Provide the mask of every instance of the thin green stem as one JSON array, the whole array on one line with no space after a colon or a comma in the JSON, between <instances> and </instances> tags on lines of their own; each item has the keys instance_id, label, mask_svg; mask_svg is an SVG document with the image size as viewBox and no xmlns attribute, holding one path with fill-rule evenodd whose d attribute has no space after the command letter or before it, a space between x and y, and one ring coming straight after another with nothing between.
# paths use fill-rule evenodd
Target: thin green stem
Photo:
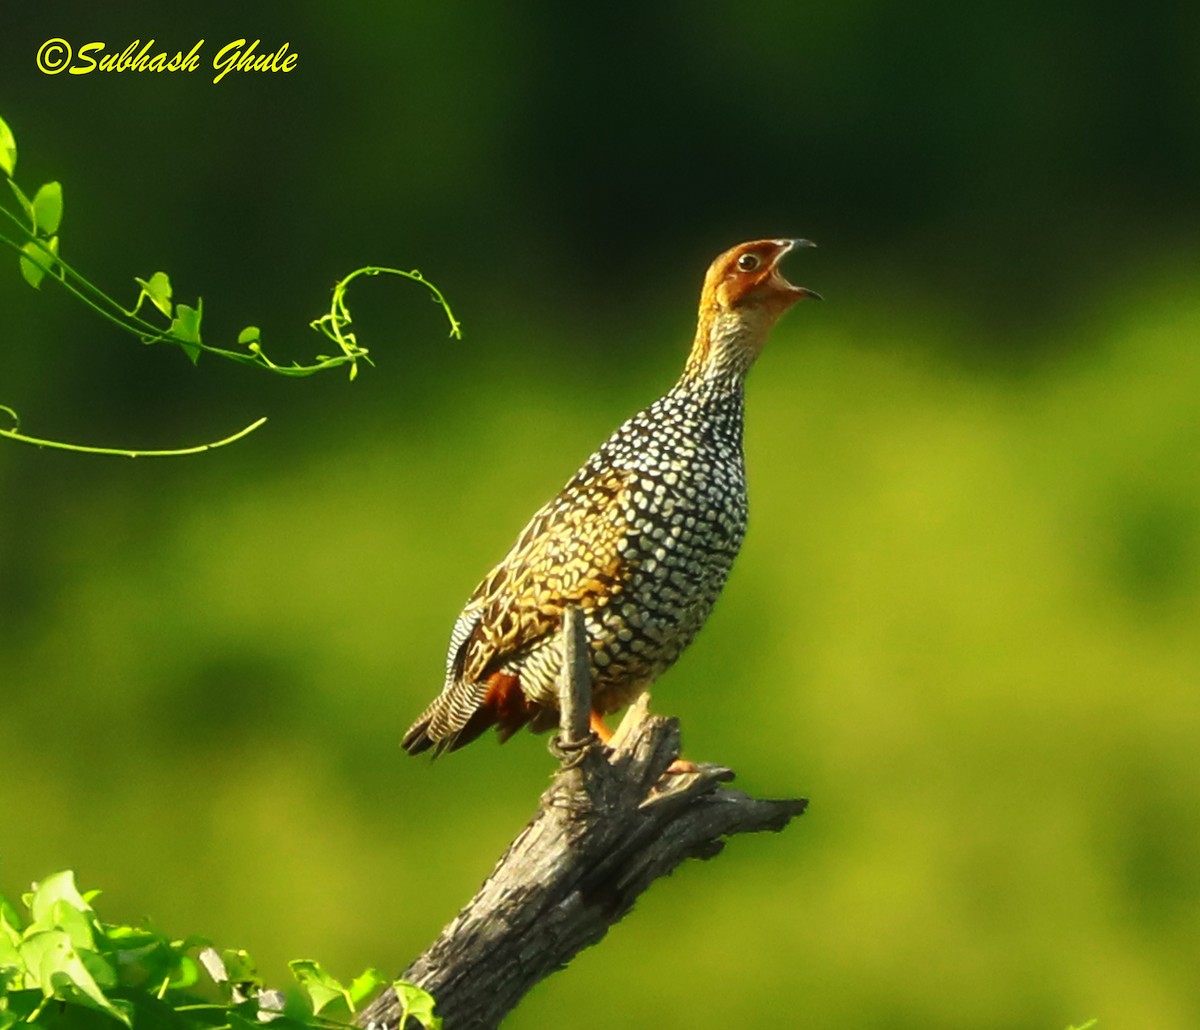
<instances>
[{"instance_id":1,"label":"thin green stem","mask_svg":"<svg viewBox=\"0 0 1200 1030\"><path fill-rule=\"evenodd\" d=\"M296 377L308 376L323 370L351 364L351 378L356 374L358 358L371 363L367 350L358 344L354 333L343 331L353 322L345 297L349 284L361 276L396 275L425 286L434 301L441 306L450 324L450 337L461 339L461 326L441 291L417 270L404 270L380 266L369 266L355 270L335 284L329 312L311 323L312 328L322 332L343 351L340 357L320 357L314 364L304 365L294 362L289 366L276 364L266 355L258 341L250 343L248 353L209 345L198 341L184 341L172 335L171 329L154 326L139 315L137 305L131 310L122 308L116 301L55 253L9 209L0 203L0 210L20 231L27 241L24 245L0 233L0 241L21 255L29 242L35 243L52 261L49 274L79 300L109 322L135 335L144 345L163 341L190 346L244 364L260 366L280 374Z\"/></svg>"},{"instance_id":2,"label":"thin green stem","mask_svg":"<svg viewBox=\"0 0 1200 1030\"><path fill-rule=\"evenodd\" d=\"M40 447L90 454L120 456L133 458L142 457L170 457L201 453L225 446L243 438L267 422L266 417L261 418L228 437L212 442L186 448L167 450L141 450L97 447L31 437L19 431L19 420L15 410L0 404L0 410L8 414L15 421L12 429L0 429L0 437Z\"/></svg>"},{"instance_id":3,"label":"thin green stem","mask_svg":"<svg viewBox=\"0 0 1200 1030\"><path fill-rule=\"evenodd\" d=\"M369 266L356 270L341 280L334 289L335 301L339 314L349 323L349 313L344 301L344 295L350 283L359 276L373 276L384 274L400 276L425 286L431 294L434 301L440 305L445 313L450 325L450 337L458 339L462 338L461 323L454 315L442 292L417 269L407 271L393 268L377 266Z\"/></svg>"},{"instance_id":4,"label":"thin green stem","mask_svg":"<svg viewBox=\"0 0 1200 1030\"><path fill-rule=\"evenodd\" d=\"M138 336L143 343L151 343L161 339L171 339L166 335L168 331L154 326L139 317L132 318L106 294L79 273L59 256L52 254L40 239L29 233L29 241L37 243L47 255L53 259L54 265L62 268L64 275L55 275L53 270L48 274L58 281L84 304L115 325ZM119 311L123 317L118 317L79 288L72 280L76 280L104 303ZM0 241L22 254L24 246L0 233ZM11 213L0 206L0 210L12 217ZM144 328L129 324L130 322L140 323ZM19 226L23 231L28 232L23 226Z\"/></svg>"},{"instance_id":5,"label":"thin green stem","mask_svg":"<svg viewBox=\"0 0 1200 1030\"><path fill-rule=\"evenodd\" d=\"M23 218L0 202L0 211L18 230L17 240L0 232L0 243L12 248L24 261L37 265L42 274L31 276L27 265L21 266L35 287L46 277L57 280L65 290L106 321L133 335L145 345L166 341L182 347L193 360L203 351L243 364L262 367L281 375L303 378L324 370L349 365L350 379L356 378L359 360L373 365L367 349L360 346L352 329L352 314L345 298L349 285L361 276L395 275L425 286L448 319L451 338L462 339L461 326L441 291L418 271L370 265L353 271L334 285L328 313L309 324L336 344L341 353L333 356L319 355L312 364L279 365L270 359L262 348L257 329L244 329L237 342L245 347L244 351L208 345L200 341L201 302L193 310L184 305L172 305L169 281L163 274L155 288L140 280L143 289L132 309L124 308L56 253L58 237L40 232L34 205L6 174L23 214ZM0 437L35 446L82 453L135 457L164 457L199 453L234 443L264 424L265 417L224 439L192 447L167 450L144 450L96 447L32 437L20 432L17 412L0 404L0 411L11 416L13 427L0 430ZM171 321L167 327L156 326L138 313L148 295L157 311Z\"/></svg>"}]
</instances>

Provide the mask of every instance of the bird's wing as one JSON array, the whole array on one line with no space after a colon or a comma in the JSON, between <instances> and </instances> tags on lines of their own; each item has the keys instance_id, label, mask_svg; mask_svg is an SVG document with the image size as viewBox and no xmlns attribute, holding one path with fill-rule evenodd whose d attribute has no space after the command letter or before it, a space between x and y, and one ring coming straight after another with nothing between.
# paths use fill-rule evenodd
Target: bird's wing
<instances>
[{"instance_id":1,"label":"bird's wing","mask_svg":"<svg viewBox=\"0 0 1200 1030\"><path fill-rule=\"evenodd\" d=\"M461 677L467 646L480 621L480 607L476 591L456 620L451 633L446 659L446 666L444 690L450 689Z\"/></svg>"},{"instance_id":2,"label":"bird's wing","mask_svg":"<svg viewBox=\"0 0 1200 1030\"><path fill-rule=\"evenodd\" d=\"M624 514L636 475L628 470L609 470L593 473L584 468L557 497L536 513L510 551L478 587L460 618L460 626L467 618L475 625L458 647L449 670L460 682L478 683L492 670L557 630L565 607L574 604L586 610L619 593L632 569L620 551L629 526Z\"/></svg>"},{"instance_id":3,"label":"bird's wing","mask_svg":"<svg viewBox=\"0 0 1200 1030\"><path fill-rule=\"evenodd\" d=\"M556 498L536 513L506 557L482 581L462 611L451 634L444 688L406 733L401 746L413 754L432 748L439 752L464 745L489 726L499 722L506 736L531 717L523 705L511 712L505 711L515 676L500 673L499 668L557 631L565 607L572 604L587 609L617 596L633 571L632 558L622 557L622 543L628 531L627 512L636 475L626 471L592 472L585 466ZM489 691L494 685L498 691L489 704Z\"/></svg>"}]
</instances>

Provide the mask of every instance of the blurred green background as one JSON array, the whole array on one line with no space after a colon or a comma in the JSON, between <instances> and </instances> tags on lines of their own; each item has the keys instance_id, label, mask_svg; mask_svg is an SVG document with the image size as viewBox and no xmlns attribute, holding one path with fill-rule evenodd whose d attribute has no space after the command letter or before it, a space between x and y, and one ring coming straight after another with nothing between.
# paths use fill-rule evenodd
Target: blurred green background
<instances>
[{"instance_id":1,"label":"blurred green background","mask_svg":"<svg viewBox=\"0 0 1200 1030\"><path fill-rule=\"evenodd\" d=\"M720 859L660 882L607 940L535 990L507 1026L1062 1027L1098 1015L1104 1028L1200 1026L1200 631L1200 6L887 3L623 4L239 4L216 0L197 13L65 3L8 11L0 38L0 111L18 136L20 182L64 181L63 255L118 296L133 298L132 276L168 270L180 301L204 295L206 339L215 343L254 322L277 358L307 358L324 348L308 329L336 277L366 262L419 267L449 294L467 336L448 342L440 312L413 287L382 281L357 285L350 300L377 369L298 382L132 343L47 288L29 291L12 261L0 277L0 401L21 411L27 433L112 445L170 447L216 438L266 413L268 426L228 451L164 462L100 459L0 446L0 738L6 783L0 885L8 893L62 866L106 891L102 911L248 948L276 981L289 957L316 956L339 974L402 968L466 900L531 811L553 765L540 737L481 743L434 765L401 754L399 735L439 686L444 641L461 602L531 513L620 420L662 392L682 365L703 270L720 249L757 235L806 235L822 246L789 262L790 275L828 298L795 310L774 335L748 386L752 526L744 553L708 629L655 691L655 707L681 717L687 755L732 765L749 792L810 796L811 812L779 838L739 838ZM33 55L50 36L120 48L140 37L171 51L255 37L300 53L292 75L41 75Z\"/></svg>"}]
</instances>

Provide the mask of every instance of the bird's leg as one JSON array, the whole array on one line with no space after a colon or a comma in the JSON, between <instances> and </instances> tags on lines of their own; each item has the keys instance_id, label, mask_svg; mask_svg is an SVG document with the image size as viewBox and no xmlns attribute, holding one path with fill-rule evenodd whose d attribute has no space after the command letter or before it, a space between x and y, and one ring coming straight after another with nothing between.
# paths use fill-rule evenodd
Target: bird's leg
<instances>
[{"instance_id":1,"label":"bird's leg","mask_svg":"<svg viewBox=\"0 0 1200 1030\"><path fill-rule=\"evenodd\" d=\"M590 726L591 730L599 739L601 743L606 744L611 740L613 733L603 721L603 717L600 713L593 709L590 713Z\"/></svg>"},{"instance_id":2,"label":"bird's leg","mask_svg":"<svg viewBox=\"0 0 1200 1030\"><path fill-rule=\"evenodd\" d=\"M599 739L602 744L608 744L614 734L604 722L602 714L593 709L590 713L589 721L591 730ZM699 772L698 766L693 762L677 757L664 772L664 776L689 774Z\"/></svg>"}]
</instances>

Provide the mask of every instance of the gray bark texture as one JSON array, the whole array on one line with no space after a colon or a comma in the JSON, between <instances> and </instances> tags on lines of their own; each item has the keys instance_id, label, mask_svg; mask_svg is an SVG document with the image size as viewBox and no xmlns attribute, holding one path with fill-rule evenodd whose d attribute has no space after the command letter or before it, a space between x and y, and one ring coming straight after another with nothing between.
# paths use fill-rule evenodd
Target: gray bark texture
<instances>
[{"instance_id":1,"label":"gray bark texture","mask_svg":"<svg viewBox=\"0 0 1200 1030\"><path fill-rule=\"evenodd\" d=\"M534 817L511 844L475 896L401 976L433 994L446 1030L482 1030L496 1027L534 985L568 963L579 951L599 941L633 906L637 896L687 858L711 858L722 850L725 838L740 833L782 829L807 806L805 799L761 800L724 786L735 774L720 765L698 765L694 772L666 773L681 748L677 720L649 714L646 696L634 702L607 748L589 732L590 683L583 648L582 621L572 609L564 620L565 658L561 683L562 727L552 749L562 762ZM359 1015L358 1024L368 1030L396 1030L401 1011L391 988Z\"/></svg>"}]
</instances>

